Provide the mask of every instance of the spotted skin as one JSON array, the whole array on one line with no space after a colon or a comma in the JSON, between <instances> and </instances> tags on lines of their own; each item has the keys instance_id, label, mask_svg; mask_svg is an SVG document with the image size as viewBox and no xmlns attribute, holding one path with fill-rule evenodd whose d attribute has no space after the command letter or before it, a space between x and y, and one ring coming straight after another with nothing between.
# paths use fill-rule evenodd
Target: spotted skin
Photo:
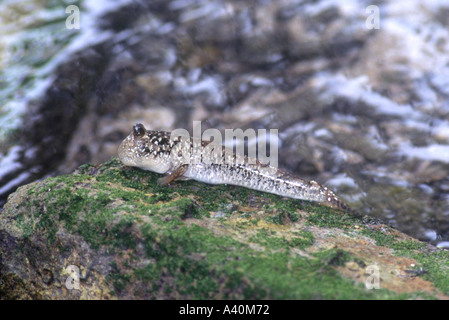
<instances>
[{"instance_id":1,"label":"spotted skin","mask_svg":"<svg viewBox=\"0 0 449 320\"><path fill-rule=\"evenodd\" d=\"M175 180L182 180L191 179L212 184L228 184L240 186L255 190L271 193L286 197L317 202L330 207L352 212L352 210L329 189L313 180L307 181L285 171L261 164L258 160L237 155L231 149L206 141L201 141L196 139L177 136L172 137L170 132L147 130L142 124L137 123L128 137L123 140L118 151L119 158L124 165L136 167L165 175L157 181L162 185L166 185Z\"/></svg>"}]
</instances>

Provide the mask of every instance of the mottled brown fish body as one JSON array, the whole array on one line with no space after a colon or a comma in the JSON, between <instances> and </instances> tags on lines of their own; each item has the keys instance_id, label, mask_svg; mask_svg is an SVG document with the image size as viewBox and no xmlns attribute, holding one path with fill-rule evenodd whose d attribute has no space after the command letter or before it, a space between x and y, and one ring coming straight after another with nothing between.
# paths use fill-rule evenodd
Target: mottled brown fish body
<instances>
[{"instance_id":1,"label":"mottled brown fish body","mask_svg":"<svg viewBox=\"0 0 449 320\"><path fill-rule=\"evenodd\" d=\"M352 210L330 190L315 181L307 181L285 171L261 164L258 160L237 155L232 150L219 145L192 138L182 137L171 137L171 132L146 130L142 124L135 124L130 135L124 139L119 148L118 155L123 164L166 175L157 182L165 185L177 179L191 179L212 184L229 184L297 199L318 202L327 206L348 211Z\"/></svg>"}]
</instances>

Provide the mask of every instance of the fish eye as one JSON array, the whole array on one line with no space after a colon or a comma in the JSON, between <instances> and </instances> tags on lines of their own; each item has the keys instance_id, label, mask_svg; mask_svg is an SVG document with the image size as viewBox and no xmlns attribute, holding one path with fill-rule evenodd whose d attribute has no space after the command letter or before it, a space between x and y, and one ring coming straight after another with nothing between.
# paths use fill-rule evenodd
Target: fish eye
<instances>
[{"instance_id":1,"label":"fish eye","mask_svg":"<svg viewBox=\"0 0 449 320\"><path fill-rule=\"evenodd\" d=\"M144 127L141 123L136 123L133 128L133 132L134 136L138 137L142 137L145 133L145 131L146 131Z\"/></svg>"}]
</instances>

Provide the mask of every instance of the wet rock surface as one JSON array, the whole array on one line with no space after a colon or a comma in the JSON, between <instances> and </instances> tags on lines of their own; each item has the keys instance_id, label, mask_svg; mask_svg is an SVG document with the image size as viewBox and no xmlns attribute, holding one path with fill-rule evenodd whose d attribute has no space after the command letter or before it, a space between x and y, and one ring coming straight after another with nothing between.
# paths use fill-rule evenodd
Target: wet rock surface
<instances>
[{"instance_id":1,"label":"wet rock surface","mask_svg":"<svg viewBox=\"0 0 449 320\"><path fill-rule=\"evenodd\" d=\"M10 196L0 217L0 299L430 299L447 299L449 292L447 277L448 252L412 238L370 217L357 217L314 204L230 186L214 186L188 181L174 183L169 187L161 187L156 182L158 175L127 167L114 159L98 166L84 165L73 174L55 177L23 186Z\"/></svg>"}]
</instances>

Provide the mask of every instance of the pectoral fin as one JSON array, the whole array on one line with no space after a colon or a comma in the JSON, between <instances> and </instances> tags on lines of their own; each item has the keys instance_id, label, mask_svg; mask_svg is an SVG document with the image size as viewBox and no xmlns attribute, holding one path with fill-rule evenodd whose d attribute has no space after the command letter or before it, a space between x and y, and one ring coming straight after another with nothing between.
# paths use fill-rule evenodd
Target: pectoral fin
<instances>
[{"instance_id":1,"label":"pectoral fin","mask_svg":"<svg viewBox=\"0 0 449 320\"><path fill-rule=\"evenodd\" d=\"M158 179L157 181L159 185L165 186L169 185L172 181L177 180L186 180L189 178L183 177L183 175L186 171L188 168L188 164L183 164L171 172Z\"/></svg>"}]
</instances>

